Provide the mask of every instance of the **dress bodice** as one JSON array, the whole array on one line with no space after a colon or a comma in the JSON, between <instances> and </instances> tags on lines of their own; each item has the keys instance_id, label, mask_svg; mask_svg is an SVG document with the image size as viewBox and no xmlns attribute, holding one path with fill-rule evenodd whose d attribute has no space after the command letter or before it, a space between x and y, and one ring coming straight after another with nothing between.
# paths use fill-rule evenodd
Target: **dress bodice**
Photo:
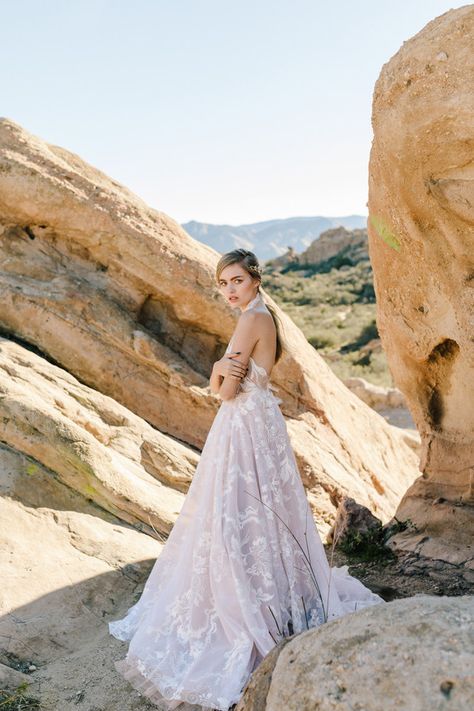
<instances>
[{"instance_id":1,"label":"dress bodice","mask_svg":"<svg viewBox=\"0 0 474 711\"><path fill-rule=\"evenodd\" d=\"M240 387L237 394L250 392L256 388L266 391L276 391L276 389L270 382L270 376L264 367L256 363L254 359L250 355L247 373L245 377L240 383ZM250 310L270 313L261 295L258 291L256 297L250 301L245 310L246 311ZM231 338L225 352L228 353L233 349L233 338ZM277 402L281 403L280 399L276 398Z\"/></svg>"}]
</instances>

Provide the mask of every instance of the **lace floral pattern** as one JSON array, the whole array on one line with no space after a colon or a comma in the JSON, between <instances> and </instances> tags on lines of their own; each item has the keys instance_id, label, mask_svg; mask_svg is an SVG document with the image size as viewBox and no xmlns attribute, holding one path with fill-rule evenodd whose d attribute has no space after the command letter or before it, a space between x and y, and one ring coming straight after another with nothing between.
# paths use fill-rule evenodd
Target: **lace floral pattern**
<instances>
[{"instance_id":1,"label":"lace floral pattern","mask_svg":"<svg viewBox=\"0 0 474 711\"><path fill-rule=\"evenodd\" d=\"M360 606L378 603L382 600L349 575L346 568L330 568L314 522L287 433L285 421L266 370L250 359L246 376L235 399L223 401L210 430L183 507L164 548L152 569L140 599L123 618L109 623L110 632L119 639L130 641L127 657L115 663L119 672L161 709L176 709L183 701L211 709L226 710L238 700L251 673L280 638L329 621ZM266 308L259 294L250 308Z\"/></svg>"}]
</instances>

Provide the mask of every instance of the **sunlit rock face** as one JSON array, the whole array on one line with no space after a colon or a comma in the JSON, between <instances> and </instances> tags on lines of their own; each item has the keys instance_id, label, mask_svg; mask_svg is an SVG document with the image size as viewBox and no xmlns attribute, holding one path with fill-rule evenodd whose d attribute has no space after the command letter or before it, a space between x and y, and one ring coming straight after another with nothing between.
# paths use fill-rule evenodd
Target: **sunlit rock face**
<instances>
[{"instance_id":1,"label":"sunlit rock face","mask_svg":"<svg viewBox=\"0 0 474 711\"><path fill-rule=\"evenodd\" d=\"M422 595L367 608L281 641L254 672L235 711L345 711L360 709L366 711L385 711L441 709L467 710L471 708L474 690L472 630L474 622L474 598L470 596L456 598Z\"/></svg>"},{"instance_id":2,"label":"sunlit rock face","mask_svg":"<svg viewBox=\"0 0 474 711\"><path fill-rule=\"evenodd\" d=\"M405 534L405 546L417 544L424 553L463 559L474 556L473 480L474 476L474 54L474 6L470 5L441 15L405 44L383 68L375 87L373 106L374 139L370 159L369 201L369 252L374 269L378 311L378 327L395 382L405 395L422 438L421 477L406 493L396 517L410 517L419 529L416 537Z\"/></svg>"},{"instance_id":3,"label":"sunlit rock face","mask_svg":"<svg viewBox=\"0 0 474 711\"><path fill-rule=\"evenodd\" d=\"M213 279L219 253L191 238L173 219L145 204L139 197L74 154L39 139L9 119L0 119L0 333L33 349L95 391L107 395L164 434L196 449L202 448L220 402L209 390L209 377L213 362L222 356L238 317L218 292ZM282 323L284 354L271 374L277 388L300 471L322 535L329 530L340 498L348 494L386 521L393 515L403 493L418 474L416 455L405 433L392 427L344 387L288 316L275 306Z\"/></svg>"}]
</instances>

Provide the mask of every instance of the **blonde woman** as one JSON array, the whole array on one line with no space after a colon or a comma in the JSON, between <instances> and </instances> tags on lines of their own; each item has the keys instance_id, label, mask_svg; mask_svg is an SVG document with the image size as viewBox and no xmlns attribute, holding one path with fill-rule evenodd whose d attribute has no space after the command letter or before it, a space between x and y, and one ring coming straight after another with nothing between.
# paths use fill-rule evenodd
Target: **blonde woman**
<instances>
[{"instance_id":1,"label":"blonde woman","mask_svg":"<svg viewBox=\"0 0 474 711\"><path fill-rule=\"evenodd\" d=\"M117 668L132 685L162 709L176 709L185 701L206 709L228 710L238 701L251 673L280 639L324 623L357 608L383 601L346 572L347 568L330 569L298 471L282 413L269 376L282 351L278 319L260 292L261 272L256 256L247 250L234 250L220 258L215 277L223 298L241 313L225 355L213 365L209 388L223 399L207 438L182 510L137 602L123 619L109 623L111 634L130 643L126 658L115 663Z\"/></svg>"}]
</instances>

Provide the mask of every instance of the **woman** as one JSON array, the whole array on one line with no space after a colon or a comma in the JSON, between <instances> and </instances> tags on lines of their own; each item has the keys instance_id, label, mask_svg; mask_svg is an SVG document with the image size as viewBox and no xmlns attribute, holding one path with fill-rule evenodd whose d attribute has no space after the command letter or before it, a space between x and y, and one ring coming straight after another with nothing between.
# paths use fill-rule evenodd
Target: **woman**
<instances>
[{"instance_id":1,"label":"woman","mask_svg":"<svg viewBox=\"0 0 474 711\"><path fill-rule=\"evenodd\" d=\"M224 711L237 702L252 671L280 639L326 622L354 609L383 601L341 568L330 568L310 510L287 433L285 421L268 378L282 351L276 314L265 303L260 291L261 273L255 254L242 249L226 253L217 264L216 279L221 292L232 308L242 311L225 355L213 365L210 387L223 401L211 427L182 510L163 549L150 574L141 597L123 619L109 623L110 632L119 639L131 641L126 658L115 663L117 668L133 686L163 709L177 709L182 701Z\"/></svg>"}]
</instances>

